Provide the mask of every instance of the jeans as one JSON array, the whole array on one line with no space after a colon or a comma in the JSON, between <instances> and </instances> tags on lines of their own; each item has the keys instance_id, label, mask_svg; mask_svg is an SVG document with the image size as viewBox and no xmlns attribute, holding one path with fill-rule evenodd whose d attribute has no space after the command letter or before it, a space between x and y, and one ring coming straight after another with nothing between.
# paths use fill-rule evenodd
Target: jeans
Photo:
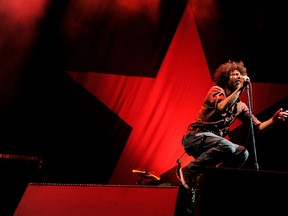
<instances>
[{"instance_id":1,"label":"jeans","mask_svg":"<svg viewBox=\"0 0 288 216\"><path fill-rule=\"evenodd\" d=\"M195 160L189 163L187 166L191 171L196 171L201 172L203 168L217 166L233 168L238 168L242 167L247 160L249 155L248 150L243 146L234 143L226 139L211 132L196 132L198 133L191 132L187 132L183 137L182 144L186 153L194 158Z\"/></svg>"}]
</instances>

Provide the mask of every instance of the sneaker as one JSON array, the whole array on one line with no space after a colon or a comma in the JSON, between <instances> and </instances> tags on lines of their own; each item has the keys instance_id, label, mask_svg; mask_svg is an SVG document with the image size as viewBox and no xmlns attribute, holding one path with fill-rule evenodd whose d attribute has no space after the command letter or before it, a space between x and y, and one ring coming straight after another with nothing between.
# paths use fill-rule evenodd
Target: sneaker
<instances>
[{"instance_id":1,"label":"sneaker","mask_svg":"<svg viewBox=\"0 0 288 216\"><path fill-rule=\"evenodd\" d=\"M183 186L188 190L192 189L192 185L193 181L192 178L193 178L191 170L190 170L186 167L182 167L184 168L180 168L179 172L180 178L180 180Z\"/></svg>"}]
</instances>

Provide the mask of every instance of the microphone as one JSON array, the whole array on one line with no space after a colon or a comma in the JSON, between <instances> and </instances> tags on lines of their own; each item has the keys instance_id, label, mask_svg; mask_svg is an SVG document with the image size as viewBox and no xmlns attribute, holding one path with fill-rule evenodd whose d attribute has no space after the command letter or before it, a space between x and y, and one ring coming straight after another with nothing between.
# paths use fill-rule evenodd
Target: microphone
<instances>
[{"instance_id":1,"label":"microphone","mask_svg":"<svg viewBox=\"0 0 288 216\"><path fill-rule=\"evenodd\" d=\"M244 80L244 86L247 87L250 82L250 78L247 76L243 76Z\"/></svg>"},{"instance_id":2,"label":"microphone","mask_svg":"<svg viewBox=\"0 0 288 216\"><path fill-rule=\"evenodd\" d=\"M248 76L244 76L245 82L250 82L250 78Z\"/></svg>"}]
</instances>

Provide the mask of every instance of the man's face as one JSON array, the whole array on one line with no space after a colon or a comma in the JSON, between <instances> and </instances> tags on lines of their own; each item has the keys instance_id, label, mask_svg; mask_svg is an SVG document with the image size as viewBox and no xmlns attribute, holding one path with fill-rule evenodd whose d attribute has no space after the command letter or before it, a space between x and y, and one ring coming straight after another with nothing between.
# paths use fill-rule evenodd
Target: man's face
<instances>
[{"instance_id":1,"label":"man's face","mask_svg":"<svg viewBox=\"0 0 288 216\"><path fill-rule=\"evenodd\" d=\"M230 72L230 76L229 80L227 84L227 88L231 90L234 90L239 87L240 83L241 83L240 78L243 75L237 70L232 71Z\"/></svg>"}]
</instances>

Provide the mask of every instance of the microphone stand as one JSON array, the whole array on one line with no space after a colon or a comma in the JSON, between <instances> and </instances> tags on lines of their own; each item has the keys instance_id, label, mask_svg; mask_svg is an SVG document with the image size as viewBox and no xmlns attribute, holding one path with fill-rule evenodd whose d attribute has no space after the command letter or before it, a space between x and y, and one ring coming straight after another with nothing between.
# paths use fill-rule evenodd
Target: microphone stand
<instances>
[{"instance_id":1,"label":"microphone stand","mask_svg":"<svg viewBox=\"0 0 288 216\"><path fill-rule=\"evenodd\" d=\"M258 172L259 168L259 166L257 160L256 147L255 143L254 128L252 117L252 107L251 98L252 98L250 94L251 94L252 91L251 91L249 86L251 82L248 82L246 86L246 89L248 101L249 114L250 120L250 127L252 139L252 148L254 155L254 164L255 168ZM252 89L252 84L251 87Z\"/></svg>"}]
</instances>

